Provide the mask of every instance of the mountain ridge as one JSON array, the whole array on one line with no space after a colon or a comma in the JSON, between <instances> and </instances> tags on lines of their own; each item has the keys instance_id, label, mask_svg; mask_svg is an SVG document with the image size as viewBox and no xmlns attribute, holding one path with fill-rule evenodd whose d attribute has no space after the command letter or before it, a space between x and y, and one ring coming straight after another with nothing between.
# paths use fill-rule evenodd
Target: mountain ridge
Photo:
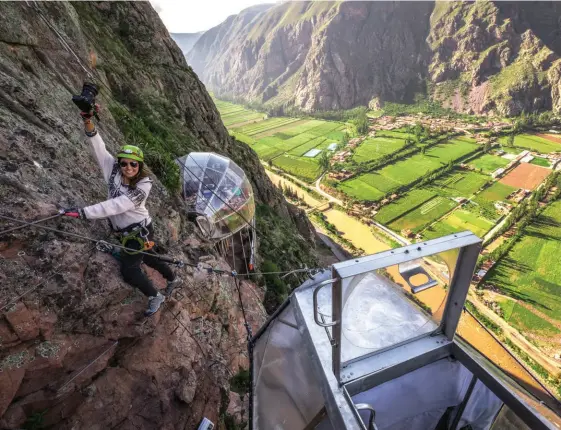
<instances>
[{"instance_id":1,"label":"mountain ridge","mask_svg":"<svg viewBox=\"0 0 561 430\"><path fill-rule=\"evenodd\" d=\"M260 105L265 108L295 108L304 112L345 109L368 105L375 108L386 102L411 103L415 98L424 97L463 113L503 115L510 116L526 112L561 109L559 78L561 74L560 56L561 8L555 4L480 1L476 2L424 2L402 3L380 2L289 2L275 5L245 20L233 17L204 36L206 40L203 56L202 45L196 44L187 58L195 71L216 96L229 100ZM216 37L223 31L228 33L228 38Z\"/></svg>"}]
</instances>

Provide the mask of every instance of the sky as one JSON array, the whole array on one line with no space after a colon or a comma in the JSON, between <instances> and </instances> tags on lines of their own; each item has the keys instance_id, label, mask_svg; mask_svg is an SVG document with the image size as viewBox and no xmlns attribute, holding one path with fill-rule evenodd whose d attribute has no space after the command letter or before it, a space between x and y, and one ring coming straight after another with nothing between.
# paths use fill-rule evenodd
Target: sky
<instances>
[{"instance_id":1,"label":"sky","mask_svg":"<svg viewBox=\"0 0 561 430\"><path fill-rule=\"evenodd\" d=\"M252 5L266 3L273 3L277 0L150 0L150 2L166 26L169 32L174 33L192 33L201 31L205 31L221 23L230 15L237 14L242 10Z\"/></svg>"}]
</instances>

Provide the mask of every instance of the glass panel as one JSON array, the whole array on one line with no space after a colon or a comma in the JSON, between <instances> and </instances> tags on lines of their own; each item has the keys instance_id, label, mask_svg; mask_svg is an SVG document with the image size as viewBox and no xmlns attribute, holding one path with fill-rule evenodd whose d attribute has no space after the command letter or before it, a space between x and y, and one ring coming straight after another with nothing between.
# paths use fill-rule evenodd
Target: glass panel
<instances>
[{"instance_id":1,"label":"glass panel","mask_svg":"<svg viewBox=\"0 0 561 430\"><path fill-rule=\"evenodd\" d=\"M489 370L493 377L505 384L508 388L538 413L561 429L561 408L558 400L553 398L538 382L535 377L531 374L512 357L502 345L491 336L487 336L485 331L481 325L479 330L475 331L479 335L473 336L466 330L462 331L462 326L458 332L462 337L456 340L466 349L472 358L482 366ZM471 341L463 337L466 332L477 343L472 346ZM488 355L499 364L497 365L486 356ZM469 314L465 313L463 317L472 318Z\"/></svg>"},{"instance_id":2,"label":"glass panel","mask_svg":"<svg viewBox=\"0 0 561 430\"><path fill-rule=\"evenodd\" d=\"M414 259L406 264L397 265L342 280L342 323L341 360L343 365L365 356L398 344L432 333L440 327L448 294L448 284L451 274L447 261L452 263L454 268L456 255L448 252L422 259ZM430 286L414 294L417 286Z\"/></svg>"},{"instance_id":3,"label":"glass panel","mask_svg":"<svg viewBox=\"0 0 561 430\"><path fill-rule=\"evenodd\" d=\"M458 361L443 359L435 362L353 396L352 400L355 404L364 403L371 405L376 412L375 422L379 429L423 429L447 428L452 422L458 409L466 397L473 375ZM456 428L488 429L503 403L484 385L478 380L467 403L461 420ZM368 411L358 411L366 424L370 415Z\"/></svg>"},{"instance_id":4,"label":"glass panel","mask_svg":"<svg viewBox=\"0 0 561 430\"><path fill-rule=\"evenodd\" d=\"M213 239L222 239L236 232L253 219L255 207L251 185L243 171L228 158L212 153L192 153L187 156L177 160L178 164L183 165L182 173L183 185L183 195L189 206L190 211L207 217L209 225L214 226L211 230Z\"/></svg>"},{"instance_id":5,"label":"glass panel","mask_svg":"<svg viewBox=\"0 0 561 430\"><path fill-rule=\"evenodd\" d=\"M318 382L315 378L307 352L305 342L298 330L276 320L269 325L268 329L258 340L256 346L257 356L254 352L254 421L256 429L301 430L315 417L323 406L324 402ZM290 320L290 308L279 315L280 319Z\"/></svg>"}]
</instances>

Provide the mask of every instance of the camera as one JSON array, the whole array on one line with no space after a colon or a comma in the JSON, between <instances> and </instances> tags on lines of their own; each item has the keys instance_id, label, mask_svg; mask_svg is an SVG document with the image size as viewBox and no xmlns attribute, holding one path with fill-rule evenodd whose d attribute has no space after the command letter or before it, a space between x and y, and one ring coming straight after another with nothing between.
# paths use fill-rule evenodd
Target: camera
<instances>
[{"instance_id":1,"label":"camera","mask_svg":"<svg viewBox=\"0 0 561 430\"><path fill-rule=\"evenodd\" d=\"M73 95L72 100L77 107L83 112L93 112L95 105L95 97L97 96L98 92L97 86L95 84L88 82L84 82L81 94L79 95Z\"/></svg>"}]
</instances>

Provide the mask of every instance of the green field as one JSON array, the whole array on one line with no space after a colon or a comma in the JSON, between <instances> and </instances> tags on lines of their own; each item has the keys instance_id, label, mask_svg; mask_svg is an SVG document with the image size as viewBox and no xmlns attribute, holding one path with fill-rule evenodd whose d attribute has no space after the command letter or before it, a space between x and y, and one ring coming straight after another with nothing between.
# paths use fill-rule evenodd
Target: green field
<instances>
[{"instance_id":1,"label":"green field","mask_svg":"<svg viewBox=\"0 0 561 430\"><path fill-rule=\"evenodd\" d=\"M481 156L474 159L469 162L470 165L477 169L481 169L481 172L489 174L500 168L505 167L510 161L506 159L498 156L487 154Z\"/></svg>"},{"instance_id":2,"label":"green field","mask_svg":"<svg viewBox=\"0 0 561 430\"><path fill-rule=\"evenodd\" d=\"M463 197L468 198L480 189L485 184L491 179L489 177L472 171L454 170L453 171L431 184L431 188L437 193L442 196L453 197Z\"/></svg>"},{"instance_id":3,"label":"green field","mask_svg":"<svg viewBox=\"0 0 561 430\"><path fill-rule=\"evenodd\" d=\"M455 201L441 196L437 196L423 204L414 210L399 218L387 225L394 231L400 231L404 229L409 229L415 233L423 229L424 227L445 214L457 205Z\"/></svg>"},{"instance_id":4,"label":"green field","mask_svg":"<svg viewBox=\"0 0 561 430\"><path fill-rule=\"evenodd\" d=\"M549 205L533 224L527 227L522 237L499 263L490 270L486 281L500 288L503 293L526 303L546 315L552 320L561 321L561 266L558 261L561 253L561 201L555 201ZM534 314L530 314L515 307L510 317L510 321L517 325L520 330L536 333L552 332L551 325ZM537 324L537 318L543 321Z\"/></svg>"},{"instance_id":5,"label":"green field","mask_svg":"<svg viewBox=\"0 0 561 430\"><path fill-rule=\"evenodd\" d=\"M532 332L540 335L549 336L561 334L561 331L555 325L535 314L535 313L516 302L508 319L505 318L512 326L520 331L525 332L528 328L532 328Z\"/></svg>"},{"instance_id":6,"label":"green field","mask_svg":"<svg viewBox=\"0 0 561 430\"><path fill-rule=\"evenodd\" d=\"M557 152L561 151L561 144L556 143L540 137L535 135L525 134L515 135L514 142L514 146L517 147L534 151L541 153L548 153ZM500 138L499 137L498 142L507 147L508 136L504 136Z\"/></svg>"},{"instance_id":7,"label":"green field","mask_svg":"<svg viewBox=\"0 0 561 430\"><path fill-rule=\"evenodd\" d=\"M418 232L451 210L458 205L452 198L463 197L468 198L480 189L491 178L476 172L456 169L431 184L418 189L411 190L399 199L382 208L375 218L378 222L386 224L396 232L406 228L410 229L414 232ZM493 226L492 222L471 211L462 209L453 212L450 216L445 218L432 227L435 233L429 231L423 234L432 238L462 230L470 230L480 235L488 231Z\"/></svg>"},{"instance_id":8,"label":"green field","mask_svg":"<svg viewBox=\"0 0 561 430\"><path fill-rule=\"evenodd\" d=\"M416 208L437 195L433 191L425 189L415 189L410 191L402 197L387 205L382 207L382 208L375 216L376 221L383 224L387 224L391 222L406 213Z\"/></svg>"},{"instance_id":9,"label":"green field","mask_svg":"<svg viewBox=\"0 0 561 430\"><path fill-rule=\"evenodd\" d=\"M479 208L480 215L494 222L498 221L501 216L496 210L493 204L498 201L508 202L506 198L507 196L516 190L516 188L499 182L494 182L493 184L477 195L473 201ZM473 212L477 212L474 208Z\"/></svg>"},{"instance_id":10,"label":"green field","mask_svg":"<svg viewBox=\"0 0 561 430\"><path fill-rule=\"evenodd\" d=\"M273 159L273 165L293 175L310 182L316 179L320 173L319 165L316 159L303 157L295 157L287 155L282 155Z\"/></svg>"},{"instance_id":11,"label":"green field","mask_svg":"<svg viewBox=\"0 0 561 430\"><path fill-rule=\"evenodd\" d=\"M305 119L285 117L266 118L265 114L246 109L242 106L214 99L215 103L219 110L224 124L228 127L230 132L236 139L249 145L257 154L262 161L271 162L277 167L304 180L309 181L316 179L319 174L318 157L313 158L303 157L309 150L314 149L324 150L334 143L338 144L343 140L347 126L339 122L314 119Z\"/></svg>"},{"instance_id":12,"label":"green field","mask_svg":"<svg viewBox=\"0 0 561 430\"><path fill-rule=\"evenodd\" d=\"M445 218L441 220L429 229L422 233L428 239L438 237L447 234L451 234L463 231L468 230L480 237L484 237L487 232L494 226L495 223L467 209L459 208Z\"/></svg>"},{"instance_id":13,"label":"green field","mask_svg":"<svg viewBox=\"0 0 561 430\"><path fill-rule=\"evenodd\" d=\"M550 163L547 159L536 157L529 163L539 166L546 167L550 167Z\"/></svg>"},{"instance_id":14,"label":"green field","mask_svg":"<svg viewBox=\"0 0 561 430\"><path fill-rule=\"evenodd\" d=\"M386 137L377 137L373 138L368 138L356 149L352 159L358 163L364 162L373 161L382 157L385 155L395 152L401 149L405 144L404 140Z\"/></svg>"},{"instance_id":15,"label":"green field","mask_svg":"<svg viewBox=\"0 0 561 430\"><path fill-rule=\"evenodd\" d=\"M415 155L386 166L379 170L363 174L339 184L340 189L351 196L360 200L375 200L403 185L407 185L417 180L426 174L443 167L449 162L453 162L477 149L477 145L464 141L453 139L445 143L436 145L427 150L425 154L417 153Z\"/></svg>"},{"instance_id":16,"label":"green field","mask_svg":"<svg viewBox=\"0 0 561 430\"><path fill-rule=\"evenodd\" d=\"M495 201L505 201L507 196L517 189L513 187L499 182L494 182L491 186L487 188L483 191L477 196L476 201L480 200Z\"/></svg>"}]
</instances>

